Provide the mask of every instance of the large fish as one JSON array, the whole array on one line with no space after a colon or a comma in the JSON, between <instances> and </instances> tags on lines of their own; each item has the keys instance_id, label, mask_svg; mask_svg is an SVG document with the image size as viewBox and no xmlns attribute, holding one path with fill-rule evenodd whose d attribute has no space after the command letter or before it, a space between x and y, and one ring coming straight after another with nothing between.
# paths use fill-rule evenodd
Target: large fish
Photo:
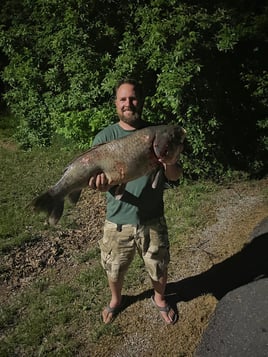
<instances>
[{"instance_id":1,"label":"large fish","mask_svg":"<svg viewBox=\"0 0 268 357\"><path fill-rule=\"evenodd\" d=\"M47 213L49 224L55 225L61 217L64 209L64 200L67 195L69 199L74 205L78 201L82 189L88 186L89 180L91 177L103 172L106 176L110 185L120 185L121 188L120 193L126 183L144 175L159 171L161 165L159 158L164 159L167 163L172 162L179 153L181 144L185 137L185 131L182 127L173 125L159 125L155 126L151 126L135 131L128 136L95 146L82 154L68 165L63 175L58 182L44 193L34 199L30 205L37 211L43 211Z\"/></svg>"}]
</instances>

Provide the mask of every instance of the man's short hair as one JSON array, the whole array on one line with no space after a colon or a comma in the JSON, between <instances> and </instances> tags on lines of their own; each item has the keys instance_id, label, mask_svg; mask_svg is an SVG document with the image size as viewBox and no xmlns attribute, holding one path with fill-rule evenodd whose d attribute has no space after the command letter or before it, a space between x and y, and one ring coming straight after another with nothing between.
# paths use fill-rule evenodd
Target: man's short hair
<instances>
[{"instance_id":1,"label":"man's short hair","mask_svg":"<svg viewBox=\"0 0 268 357\"><path fill-rule=\"evenodd\" d=\"M126 78L118 81L116 86L115 89L115 96L116 96L118 88L123 84L130 84L134 86L136 94L140 99L142 99L144 98L144 94L143 87L141 82L131 78Z\"/></svg>"}]
</instances>

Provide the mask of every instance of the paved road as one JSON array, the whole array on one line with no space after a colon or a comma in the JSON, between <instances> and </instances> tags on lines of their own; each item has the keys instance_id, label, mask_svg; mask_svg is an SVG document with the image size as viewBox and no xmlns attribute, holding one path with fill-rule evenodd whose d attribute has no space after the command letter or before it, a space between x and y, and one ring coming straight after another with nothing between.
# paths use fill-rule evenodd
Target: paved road
<instances>
[{"instance_id":1,"label":"paved road","mask_svg":"<svg viewBox=\"0 0 268 357\"><path fill-rule=\"evenodd\" d=\"M262 274L254 280L227 293L219 302L212 318L195 353L195 357L268 357L268 218L263 221L255 228L250 237L250 241L254 243L256 241L262 249L256 256L256 265L259 258L264 256L263 250L266 251L262 266Z\"/></svg>"}]
</instances>

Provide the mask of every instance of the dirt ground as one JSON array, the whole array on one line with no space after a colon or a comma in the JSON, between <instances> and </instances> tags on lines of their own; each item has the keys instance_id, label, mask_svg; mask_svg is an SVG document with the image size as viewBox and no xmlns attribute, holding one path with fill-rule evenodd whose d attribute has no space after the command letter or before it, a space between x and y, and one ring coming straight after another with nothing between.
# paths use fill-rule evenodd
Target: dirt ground
<instances>
[{"instance_id":1,"label":"dirt ground","mask_svg":"<svg viewBox=\"0 0 268 357\"><path fill-rule=\"evenodd\" d=\"M139 290L132 291L128 289L125 293L128 297L126 307L117 318L115 322L124 333L112 337L108 336L101 337L97 345L84 347L78 355L83 357L94 356L127 357L134 356L193 356L199 341L220 298L228 291L228 287L223 291L211 288L205 279L206 273L221 262L227 261L230 257L242 250L244 246L249 240L251 232L262 220L268 216L268 206L261 193L268 184L267 178L254 185L244 184L233 184L216 194L214 200L214 220L201 231L197 230L193 236L189 237L188 242L183 248L171 246L171 262L169 272L169 283L167 287L167 293L170 303L178 309L179 315L179 321L173 326L166 326L153 306L150 299L152 293L149 280L143 284ZM79 268L72 258L73 253L86 250L91 242L95 242L102 236L102 225L105 208L103 197L99 194L90 192L84 195L78 207L80 222L90 222L77 228L59 231L51 236L43 236L37 237L35 242L28 243L4 256L2 263L6 271L1 272L0 300L5 301L12 295L16 294L29 285L37 277L45 273L50 268L56 269L59 278L68 272ZM219 276L219 287L223 277Z\"/></svg>"}]
</instances>

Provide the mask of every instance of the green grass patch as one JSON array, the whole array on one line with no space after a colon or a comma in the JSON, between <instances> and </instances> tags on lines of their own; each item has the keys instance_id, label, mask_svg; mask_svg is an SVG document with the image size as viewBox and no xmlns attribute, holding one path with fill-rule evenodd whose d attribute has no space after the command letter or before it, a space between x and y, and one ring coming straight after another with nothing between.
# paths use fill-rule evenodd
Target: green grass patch
<instances>
[{"instance_id":1,"label":"green grass patch","mask_svg":"<svg viewBox=\"0 0 268 357\"><path fill-rule=\"evenodd\" d=\"M219 187L212 182L197 182L190 184L183 184L175 188L166 190L164 195L165 205L165 214L169 230L169 234L170 242L173 243L184 244L186 237L197 229L205 225L212 217L210 212L211 200L213 199L213 195Z\"/></svg>"},{"instance_id":2,"label":"green grass patch","mask_svg":"<svg viewBox=\"0 0 268 357\"><path fill-rule=\"evenodd\" d=\"M71 150L63 148L59 143L55 143L51 148L36 149L31 151L25 151L0 145L0 163L1 167L0 178L1 193L0 202L1 215L0 216L0 252L6 251L16 245L19 245L28 240L38 239L38 230L44 229L44 217L32 214L31 208L26 207L36 195L43 191L56 182L60 177L66 164L75 156L75 149Z\"/></svg>"},{"instance_id":3,"label":"green grass patch","mask_svg":"<svg viewBox=\"0 0 268 357\"><path fill-rule=\"evenodd\" d=\"M98 247L95 247L90 249L85 252L78 255L77 256L77 261L80 263L82 263L94 260L99 257L100 251Z\"/></svg>"},{"instance_id":4,"label":"green grass patch","mask_svg":"<svg viewBox=\"0 0 268 357\"><path fill-rule=\"evenodd\" d=\"M63 346L65 351L69 350L69 355L74 352L74 340L69 345L68 332L71 321L74 321L75 317L79 312L79 308L77 302L79 298L79 290L67 284L59 284L45 289L40 290L38 286L34 286L30 289L21 295L10 304L1 308L1 326L5 328L5 334L0 343L0 355L26 355L31 356L36 354L33 352L44 348L44 342L46 346L46 351L50 350L52 345L57 345L57 351L59 354Z\"/></svg>"},{"instance_id":5,"label":"green grass patch","mask_svg":"<svg viewBox=\"0 0 268 357\"><path fill-rule=\"evenodd\" d=\"M62 271L59 277L53 268L38 278L27 288L22 292L10 297L9 301L4 305L0 303L0 327L1 331L0 346L0 356L74 356L79 355L84 346L95 345L103 335L116 336L122 332L116 322L107 326L102 323L100 313L103 307L108 303L110 294L105 273L100 264L99 248L95 244L92 248L84 252L77 252L75 259L77 263L75 267L67 267L75 270L74 278L68 276L68 271ZM60 141L55 141L50 148L36 149L27 152L19 149L9 136L11 132L10 127L0 124L0 139L3 145L0 145L0 162L1 166L0 181L1 188L0 207L1 211L0 220L0 253L3 255L14 247L28 241L39 240L41 231L59 229L44 226L44 217L32 214L30 210L26 208L32 198L52 184L61 176L64 166L75 156L77 151L71 147L67 147ZM208 181L206 182L184 183L173 189L165 190L165 213L168 225L171 247L182 246L186 244L189 236L215 219L211 209L214 203L215 195L222 187ZM136 255L127 274L124 286L124 292L135 291L142 288L142 284L150 282L141 259ZM8 273L7 267L0 263L0 273L3 280ZM61 227L72 224L67 215L61 222ZM268 187L262 191L268 198ZM256 185L256 182L249 182L244 185Z\"/></svg>"}]
</instances>

